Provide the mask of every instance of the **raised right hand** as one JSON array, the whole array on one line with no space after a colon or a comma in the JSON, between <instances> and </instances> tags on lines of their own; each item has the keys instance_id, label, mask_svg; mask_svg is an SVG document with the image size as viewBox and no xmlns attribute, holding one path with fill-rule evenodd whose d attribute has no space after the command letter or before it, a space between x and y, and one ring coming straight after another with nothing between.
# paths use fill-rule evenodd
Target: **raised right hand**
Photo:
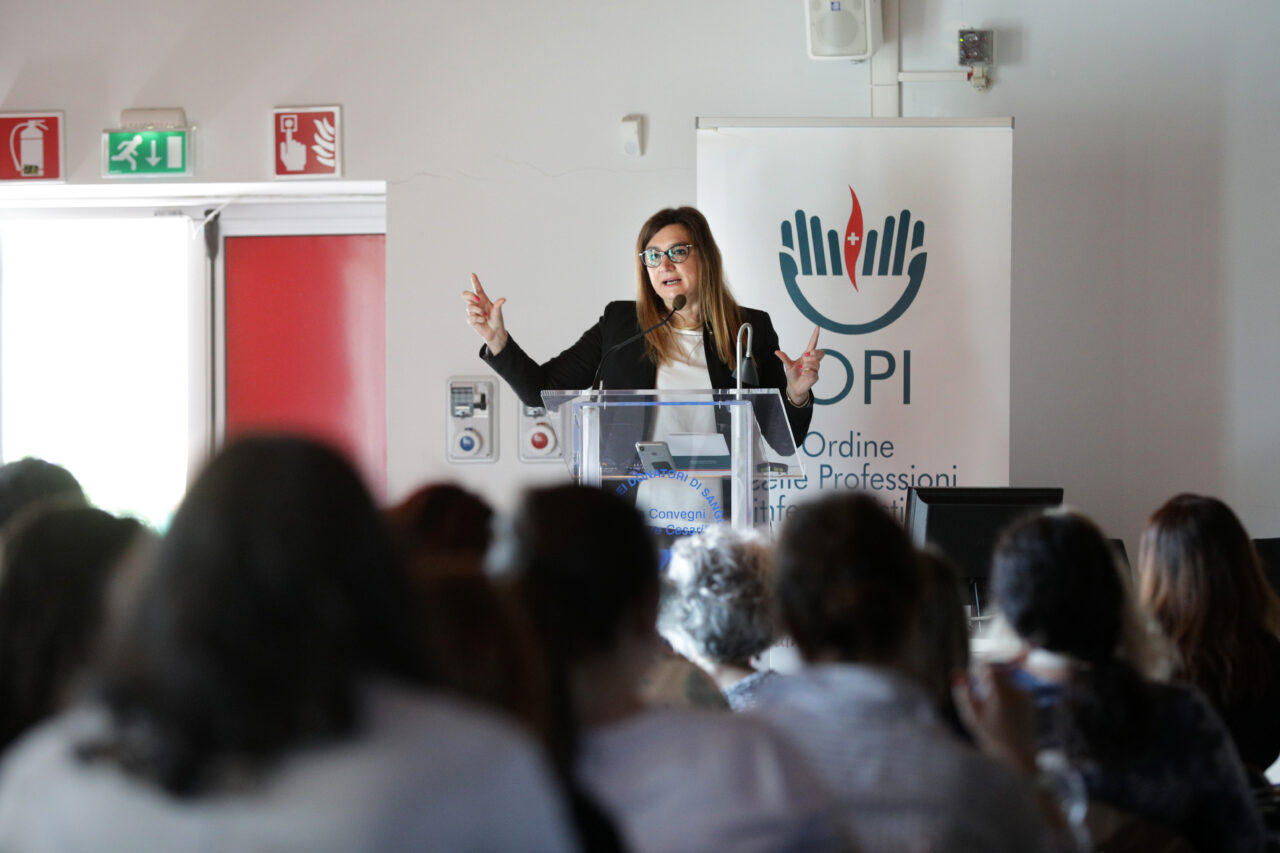
<instances>
[{"instance_id":1,"label":"raised right hand","mask_svg":"<svg viewBox=\"0 0 1280 853\"><path fill-rule=\"evenodd\" d=\"M484 341L492 354L497 354L506 344L508 337L503 320L502 307L506 300L502 298L491 302L477 276L473 272L471 276L472 290L462 292L462 298L466 305L468 323Z\"/></svg>"},{"instance_id":2,"label":"raised right hand","mask_svg":"<svg viewBox=\"0 0 1280 853\"><path fill-rule=\"evenodd\" d=\"M985 753L1018 771L1028 774L1036 773L1035 707L1030 694L1020 689L1013 681L1012 670L1025 660L1025 650L1014 662L999 664L975 663L971 674L962 671L953 675L952 694L960 718L973 736L977 746Z\"/></svg>"}]
</instances>

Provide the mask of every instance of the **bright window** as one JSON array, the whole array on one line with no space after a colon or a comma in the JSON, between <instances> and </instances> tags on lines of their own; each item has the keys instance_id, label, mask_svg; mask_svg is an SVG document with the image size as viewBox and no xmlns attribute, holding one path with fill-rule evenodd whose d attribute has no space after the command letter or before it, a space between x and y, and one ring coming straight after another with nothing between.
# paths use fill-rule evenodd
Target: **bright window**
<instances>
[{"instance_id":1,"label":"bright window","mask_svg":"<svg viewBox=\"0 0 1280 853\"><path fill-rule=\"evenodd\" d=\"M33 455L64 466L76 476L95 506L163 527L185 491L189 454L191 382L189 305L193 242L190 219L179 217L86 219L74 218L0 219L0 457L6 462Z\"/></svg>"}]
</instances>

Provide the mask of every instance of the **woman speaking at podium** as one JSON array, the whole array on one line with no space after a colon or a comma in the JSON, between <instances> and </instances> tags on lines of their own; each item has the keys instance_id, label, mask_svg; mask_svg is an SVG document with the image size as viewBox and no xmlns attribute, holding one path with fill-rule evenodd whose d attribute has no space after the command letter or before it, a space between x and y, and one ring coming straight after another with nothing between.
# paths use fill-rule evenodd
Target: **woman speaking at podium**
<instances>
[{"instance_id":1,"label":"woman speaking at podium","mask_svg":"<svg viewBox=\"0 0 1280 853\"><path fill-rule=\"evenodd\" d=\"M473 290L463 292L468 321L484 341L480 354L528 406L542 406L542 390L587 389L600 380L605 390L734 388L735 352L738 329L745 322L752 325L752 353L759 375L758 387L777 387L783 394L788 422L796 445L802 443L812 416L813 395L823 351L816 349L819 331L816 327L805 352L794 360L781 350L768 313L737 305L724 280L721 255L705 217L695 207L665 208L646 220L636 240L636 301L610 301L599 321L580 336L576 343L541 365L525 353L505 328L502 310L505 298L491 300L476 275L472 275ZM693 424L657 424L652 434L711 431Z\"/></svg>"}]
</instances>

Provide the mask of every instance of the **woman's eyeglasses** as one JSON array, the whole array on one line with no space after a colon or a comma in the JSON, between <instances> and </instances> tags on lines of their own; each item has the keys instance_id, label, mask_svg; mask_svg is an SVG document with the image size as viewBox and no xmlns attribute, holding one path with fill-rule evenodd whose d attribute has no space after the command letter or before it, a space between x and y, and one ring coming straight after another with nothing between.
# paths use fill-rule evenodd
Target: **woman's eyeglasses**
<instances>
[{"instance_id":1,"label":"woman's eyeglasses","mask_svg":"<svg viewBox=\"0 0 1280 853\"><path fill-rule=\"evenodd\" d=\"M678 243L664 251L654 247L647 248L638 254L646 267L655 268L660 265L664 255L670 258L673 263L677 264L682 263L688 259L693 245L689 243Z\"/></svg>"}]
</instances>

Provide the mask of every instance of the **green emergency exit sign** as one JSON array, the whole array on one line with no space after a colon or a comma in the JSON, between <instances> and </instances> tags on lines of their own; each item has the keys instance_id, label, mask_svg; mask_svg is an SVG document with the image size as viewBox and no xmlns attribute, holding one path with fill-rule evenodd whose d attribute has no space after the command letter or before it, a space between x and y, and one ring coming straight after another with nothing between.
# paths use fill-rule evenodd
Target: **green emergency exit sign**
<instances>
[{"instance_id":1,"label":"green emergency exit sign","mask_svg":"<svg viewBox=\"0 0 1280 853\"><path fill-rule=\"evenodd\" d=\"M103 132L103 177L167 177L191 175L191 128L169 130L108 130Z\"/></svg>"}]
</instances>

